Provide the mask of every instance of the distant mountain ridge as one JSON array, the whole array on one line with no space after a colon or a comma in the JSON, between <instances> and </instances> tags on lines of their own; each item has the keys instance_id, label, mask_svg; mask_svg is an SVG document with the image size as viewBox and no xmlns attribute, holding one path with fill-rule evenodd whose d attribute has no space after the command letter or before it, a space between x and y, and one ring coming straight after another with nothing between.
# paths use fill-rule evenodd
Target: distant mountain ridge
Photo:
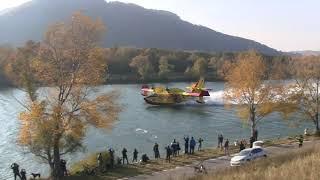
<instances>
[{"instance_id":1,"label":"distant mountain ridge","mask_svg":"<svg viewBox=\"0 0 320 180\"><path fill-rule=\"evenodd\" d=\"M36 40L40 40L49 25L56 22L60 22L65 20L72 15L73 12L80 10L92 17L99 17L104 21L107 26L108 31L104 44L106 47L119 46L127 46L141 48L156 48L182 50L191 50L217 52L224 51L241 51L254 49L266 54L273 55L279 54L280 52L267 46L254 41L221 33L203 26L198 26L182 20L175 14L167 11L146 9L138 5L115 2L107 2L103 0L34 0L24 4L19 7L8 10L0 15L0 23L1 27L0 40L0 44L5 43L10 43L16 45L20 45L29 39Z\"/></svg>"},{"instance_id":2,"label":"distant mountain ridge","mask_svg":"<svg viewBox=\"0 0 320 180\"><path fill-rule=\"evenodd\" d=\"M320 56L320 51L306 50L304 51L294 51L288 52L289 55L294 56Z\"/></svg>"}]
</instances>

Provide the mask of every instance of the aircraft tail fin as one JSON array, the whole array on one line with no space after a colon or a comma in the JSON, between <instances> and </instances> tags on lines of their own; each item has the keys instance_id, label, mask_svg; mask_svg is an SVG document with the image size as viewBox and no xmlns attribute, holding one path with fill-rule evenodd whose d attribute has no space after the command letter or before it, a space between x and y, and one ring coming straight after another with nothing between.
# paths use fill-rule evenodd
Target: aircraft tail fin
<instances>
[{"instance_id":1,"label":"aircraft tail fin","mask_svg":"<svg viewBox=\"0 0 320 180\"><path fill-rule=\"evenodd\" d=\"M202 76L197 83L197 87L195 88L201 89L205 87L205 84L204 79Z\"/></svg>"},{"instance_id":2,"label":"aircraft tail fin","mask_svg":"<svg viewBox=\"0 0 320 180\"><path fill-rule=\"evenodd\" d=\"M204 78L200 78L199 81L191 85L191 88L192 92L196 92L204 88L205 87Z\"/></svg>"}]
</instances>

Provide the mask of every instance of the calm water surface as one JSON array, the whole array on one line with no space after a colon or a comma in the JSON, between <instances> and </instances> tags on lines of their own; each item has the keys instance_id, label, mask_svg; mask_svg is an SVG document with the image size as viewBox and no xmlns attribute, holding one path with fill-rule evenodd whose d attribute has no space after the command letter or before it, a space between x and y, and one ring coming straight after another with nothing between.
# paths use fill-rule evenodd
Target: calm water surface
<instances>
[{"instance_id":1,"label":"calm water surface","mask_svg":"<svg viewBox=\"0 0 320 180\"><path fill-rule=\"evenodd\" d=\"M128 150L130 155L134 148L137 148L140 154L145 153L152 157L152 148L155 141L160 145L160 149L164 154L164 146L168 144L175 138L183 145L182 137L187 136L202 137L204 140L204 147L217 146L217 133L223 133L225 137L232 141L243 138L248 138L250 134L250 128L239 120L234 109L225 109L222 101L224 83L219 82L207 83L207 87L212 89L211 96L206 99L207 103L203 105L192 102L188 102L182 105L171 107L159 107L147 105L140 94L141 85L117 85L101 86L97 93L109 91L112 89L120 91L121 95L120 101L124 108L118 121L114 124L114 128L110 131L102 131L89 128L84 144L87 146L86 151L65 158L68 160L68 165L82 158L88 154L106 149L111 147L116 150L117 155L121 155L121 149L125 146ZM32 155L27 154L25 150L19 147L16 143L19 126L18 115L23 109L18 100L23 101L24 97L24 93L16 89L6 89L0 91L0 179L12 179L12 173L9 167L14 161L20 164L20 168L26 168L28 175L32 172L39 172L44 175L48 175L48 166ZM304 122L296 123L300 118L283 121L278 114L272 114L264 119L259 126L259 137L263 139L277 137L281 137L303 132L303 128L312 127L312 123ZM171 83L169 87L177 87L184 88L188 86L188 83Z\"/></svg>"}]
</instances>

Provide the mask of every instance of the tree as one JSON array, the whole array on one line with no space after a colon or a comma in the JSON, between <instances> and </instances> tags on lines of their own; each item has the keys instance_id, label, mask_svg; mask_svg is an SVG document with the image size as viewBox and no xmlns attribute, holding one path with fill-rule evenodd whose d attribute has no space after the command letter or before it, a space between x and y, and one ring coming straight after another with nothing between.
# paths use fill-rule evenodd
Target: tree
<instances>
[{"instance_id":1,"label":"tree","mask_svg":"<svg viewBox=\"0 0 320 180\"><path fill-rule=\"evenodd\" d=\"M193 65L191 71L193 76L196 77L200 77L205 75L207 68L207 62L204 58L200 58L196 60Z\"/></svg>"},{"instance_id":2,"label":"tree","mask_svg":"<svg viewBox=\"0 0 320 180\"><path fill-rule=\"evenodd\" d=\"M17 48L17 49L9 60L5 65L4 70L7 77L17 86L23 87L32 101L36 99L36 92L35 94L36 89L35 84L38 83L36 79L36 75L34 70L32 67L32 60L33 60L37 57L40 46L40 43L37 43L33 41L27 41L23 47Z\"/></svg>"},{"instance_id":3,"label":"tree","mask_svg":"<svg viewBox=\"0 0 320 180\"><path fill-rule=\"evenodd\" d=\"M10 84L10 83L5 75L5 72L7 64L9 63L14 56L15 52L14 48L13 48L9 46L0 46L0 84Z\"/></svg>"},{"instance_id":4,"label":"tree","mask_svg":"<svg viewBox=\"0 0 320 180\"><path fill-rule=\"evenodd\" d=\"M255 136L255 132L257 128L258 123L267 115L276 110L276 104L273 97L275 96L276 89L270 84L266 81L266 67L263 60L262 56L256 52L252 51L248 51L250 52L238 54L237 60L233 63L229 62L224 66L228 70L224 70L226 83L225 88L225 97L228 103L237 103L238 114L240 118L250 123L251 127L251 136L257 139Z\"/></svg>"},{"instance_id":5,"label":"tree","mask_svg":"<svg viewBox=\"0 0 320 180\"><path fill-rule=\"evenodd\" d=\"M208 66L211 70L212 68L213 74L217 77L218 75L218 71L219 67L220 67L218 63L219 63L219 61L217 57L211 57L208 63Z\"/></svg>"},{"instance_id":6,"label":"tree","mask_svg":"<svg viewBox=\"0 0 320 180\"><path fill-rule=\"evenodd\" d=\"M192 62L193 62L200 58L196 53L191 53L188 58L187 60L191 61Z\"/></svg>"},{"instance_id":7,"label":"tree","mask_svg":"<svg viewBox=\"0 0 320 180\"><path fill-rule=\"evenodd\" d=\"M146 79L152 74L153 74L154 70L153 66L149 60L148 56L144 55L139 55L135 57L131 60L130 67L135 68L138 72L141 77L141 79L145 80Z\"/></svg>"},{"instance_id":8,"label":"tree","mask_svg":"<svg viewBox=\"0 0 320 180\"><path fill-rule=\"evenodd\" d=\"M159 62L159 70L158 75L163 78L167 78L168 75L171 71L172 73L172 71L174 67L173 65L169 64L167 57L163 56L161 56Z\"/></svg>"},{"instance_id":9,"label":"tree","mask_svg":"<svg viewBox=\"0 0 320 180\"><path fill-rule=\"evenodd\" d=\"M307 57L303 57L295 60L293 66L294 75L293 73L294 80L294 84L288 89L293 97L291 100L296 103L297 107L308 119L312 120L315 126L316 134L320 134L319 122L320 100L319 102L320 95L319 91L320 85L320 56L309 56Z\"/></svg>"},{"instance_id":10,"label":"tree","mask_svg":"<svg viewBox=\"0 0 320 180\"><path fill-rule=\"evenodd\" d=\"M100 94L95 97L89 96L95 86L104 82L107 67L103 49L99 48L99 42L105 29L104 25L98 20L94 21L90 18L78 12L74 14L70 22L52 25L46 33L45 38L39 46L34 43L29 43L18 52L17 60L12 63L9 73L20 87L26 90L30 101L26 106L26 110L20 114L21 126L19 136L19 144L27 149L32 153L46 161L50 165L53 179L59 179L62 175L60 167L61 156L66 154L73 153L83 148L82 141L88 126L93 126L99 128L110 128L119 115L120 107L116 101L117 95L115 92ZM37 93L41 84L52 87L41 90L47 93L46 97L38 95ZM23 57L20 62L19 54Z\"/></svg>"}]
</instances>

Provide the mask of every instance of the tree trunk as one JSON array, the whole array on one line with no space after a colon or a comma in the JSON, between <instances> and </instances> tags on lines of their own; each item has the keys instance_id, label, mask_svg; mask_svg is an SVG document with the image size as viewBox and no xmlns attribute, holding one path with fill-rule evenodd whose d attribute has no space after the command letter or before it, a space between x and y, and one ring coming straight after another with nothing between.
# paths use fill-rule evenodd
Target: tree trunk
<instances>
[{"instance_id":1,"label":"tree trunk","mask_svg":"<svg viewBox=\"0 0 320 180\"><path fill-rule=\"evenodd\" d=\"M52 161L52 154L51 156L50 151L51 150L47 151L47 155L48 159L47 160L50 167L50 174L52 178L54 175L54 165Z\"/></svg>"},{"instance_id":2,"label":"tree trunk","mask_svg":"<svg viewBox=\"0 0 320 180\"><path fill-rule=\"evenodd\" d=\"M253 137L255 141L257 140L257 136L256 123L255 114L255 110L256 109L252 108L250 110L250 114L251 130L251 137Z\"/></svg>"},{"instance_id":3,"label":"tree trunk","mask_svg":"<svg viewBox=\"0 0 320 180\"><path fill-rule=\"evenodd\" d=\"M50 168L50 170L51 174L50 172L51 177L54 177L54 166L53 162L49 161L48 161Z\"/></svg>"},{"instance_id":4,"label":"tree trunk","mask_svg":"<svg viewBox=\"0 0 320 180\"><path fill-rule=\"evenodd\" d=\"M315 122L316 130L315 134L318 135L320 135L319 121L319 114L317 113L315 117Z\"/></svg>"},{"instance_id":5,"label":"tree trunk","mask_svg":"<svg viewBox=\"0 0 320 180\"><path fill-rule=\"evenodd\" d=\"M55 138L53 150L53 178L55 180L60 180L62 176L62 174L60 166L60 153L59 142L59 138Z\"/></svg>"}]
</instances>

